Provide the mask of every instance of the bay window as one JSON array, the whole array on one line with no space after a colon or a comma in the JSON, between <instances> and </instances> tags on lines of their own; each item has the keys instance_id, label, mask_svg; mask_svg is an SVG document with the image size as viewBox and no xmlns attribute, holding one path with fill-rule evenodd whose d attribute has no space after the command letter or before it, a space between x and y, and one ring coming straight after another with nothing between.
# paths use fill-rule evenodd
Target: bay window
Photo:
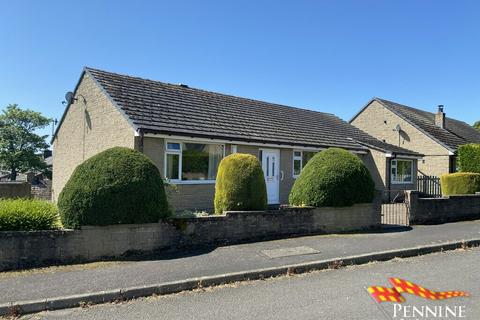
<instances>
[{"instance_id":1,"label":"bay window","mask_svg":"<svg viewBox=\"0 0 480 320\"><path fill-rule=\"evenodd\" d=\"M172 142L168 141L166 144L165 161L165 177L173 182L188 181L198 181L211 182L215 181L219 163L224 155L224 145L218 144L210 144L191 142Z\"/></svg>"},{"instance_id":2,"label":"bay window","mask_svg":"<svg viewBox=\"0 0 480 320\"><path fill-rule=\"evenodd\" d=\"M301 171L306 164L317 152L318 151L295 151L297 150L293 151L293 175L294 177L298 177L300 175Z\"/></svg>"},{"instance_id":3,"label":"bay window","mask_svg":"<svg viewBox=\"0 0 480 320\"><path fill-rule=\"evenodd\" d=\"M405 160L393 159L395 160L391 160L391 179L392 183L397 184L408 183L412 183L413 175L413 161L411 160Z\"/></svg>"}]
</instances>

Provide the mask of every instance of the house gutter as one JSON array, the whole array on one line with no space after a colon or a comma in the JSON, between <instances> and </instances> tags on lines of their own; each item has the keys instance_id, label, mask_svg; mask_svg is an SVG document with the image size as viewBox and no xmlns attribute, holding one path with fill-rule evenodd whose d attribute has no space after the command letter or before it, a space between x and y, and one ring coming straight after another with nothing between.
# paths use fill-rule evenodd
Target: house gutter
<instances>
[{"instance_id":1,"label":"house gutter","mask_svg":"<svg viewBox=\"0 0 480 320\"><path fill-rule=\"evenodd\" d=\"M242 139L238 137L213 136L200 133L191 133L167 132L169 131L162 132L157 130L143 129L146 137L170 139L177 140L199 141L203 141L232 144L249 145L261 147L282 148L319 151L332 147L336 147L345 149L357 154L368 154L368 149L353 148L346 146L303 144L302 145L285 142L286 143L264 140L250 139Z\"/></svg>"},{"instance_id":2,"label":"house gutter","mask_svg":"<svg viewBox=\"0 0 480 320\"><path fill-rule=\"evenodd\" d=\"M397 157L397 153L387 153L387 159L389 159L387 165L387 184L388 200L390 203L391 197L391 160L396 159Z\"/></svg>"},{"instance_id":3,"label":"house gutter","mask_svg":"<svg viewBox=\"0 0 480 320\"><path fill-rule=\"evenodd\" d=\"M140 137L139 138L139 143L138 148L139 152L143 153L144 151L144 132L140 129L139 128L136 132L136 136Z\"/></svg>"}]
</instances>

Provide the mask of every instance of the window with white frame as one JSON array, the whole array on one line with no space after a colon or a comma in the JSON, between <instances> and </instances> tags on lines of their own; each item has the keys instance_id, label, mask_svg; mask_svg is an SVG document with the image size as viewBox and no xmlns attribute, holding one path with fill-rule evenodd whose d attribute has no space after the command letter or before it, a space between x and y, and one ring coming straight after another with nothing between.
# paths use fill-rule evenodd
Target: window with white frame
<instances>
[{"instance_id":1,"label":"window with white frame","mask_svg":"<svg viewBox=\"0 0 480 320\"><path fill-rule=\"evenodd\" d=\"M301 171L306 164L317 152L318 151L302 151L294 150L293 153L293 175L294 177L298 177L300 175Z\"/></svg>"},{"instance_id":2,"label":"window with white frame","mask_svg":"<svg viewBox=\"0 0 480 320\"><path fill-rule=\"evenodd\" d=\"M175 182L184 181L215 181L219 163L224 156L224 145L220 144L209 144L193 142L175 142L169 141L166 143L165 162L165 177L170 180Z\"/></svg>"},{"instance_id":3,"label":"window with white frame","mask_svg":"<svg viewBox=\"0 0 480 320\"><path fill-rule=\"evenodd\" d=\"M391 180L393 184L398 183L396 184L407 183L412 183L413 175L413 161L411 160L405 160L393 159L395 160L391 160Z\"/></svg>"}]
</instances>

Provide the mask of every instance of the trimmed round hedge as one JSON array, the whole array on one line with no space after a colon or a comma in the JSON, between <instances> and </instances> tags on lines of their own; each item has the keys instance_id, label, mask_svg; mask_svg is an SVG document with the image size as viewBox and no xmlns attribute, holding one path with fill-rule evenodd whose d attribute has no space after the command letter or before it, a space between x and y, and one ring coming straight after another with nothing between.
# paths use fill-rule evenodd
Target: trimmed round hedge
<instances>
[{"instance_id":1,"label":"trimmed round hedge","mask_svg":"<svg viewBox=\"0 0 480 320\"><path fill-rule=\"evenodd\" d=\"M321 207L330 206L335 207L350 206L357 203L367 203L372 202L375 194L375 186L369 171L360 159L353 154L345 150L337 148L330 148L326 150L318 153L305 165L300 175L296 180L292 188L289 198L290 204L296 206L308 206Z\"/></svg>"},{"instance_id":2,"label":"trimmed round hedge","mask_svg":"<svg viewBox=\"0 0 480 320\"><path fill-rule=\"evenodd\" d=\"M265 210L267 207L267 195L265 182L262 168L259 161L255 156L247 154L236 153L226 157L220 162L216 179L214 204L216 214L221 214L225 211L232 210Z\"/></svg>"},{"instance_id":3,"label":"trimmed round hedge","mask_svg":"<svg viewBox=\"0 0 480 320\"><path fill-rule=\"evenodd\" d=\"M478 173L461 172L459 173L445 174L440 177L441 185L442 195L446 196L447 195L473 194L480 191L480 174Z\"/></svg>"},{"instance_id":4,"label":"trimmed round hedge","mask_svg":"<svg viewBox=\"0 0 480 320\"><path fill-rule=\"evenodd\" d=\"M157 222L160 218L168 216L170 212L167 201L163 181L157 168L146 156L139 152L128 148L116 147L102 152L90 158L78 166L65 186L59 196L58 205L62 223L67 227L74 228L84 225L102 225L148 223Z\"/></svg>"}]
</instances>

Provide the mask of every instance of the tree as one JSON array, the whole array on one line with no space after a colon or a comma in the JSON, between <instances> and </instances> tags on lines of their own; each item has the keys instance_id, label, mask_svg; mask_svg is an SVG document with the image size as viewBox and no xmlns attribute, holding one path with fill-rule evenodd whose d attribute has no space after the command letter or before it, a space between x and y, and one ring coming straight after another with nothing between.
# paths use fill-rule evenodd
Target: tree
<instances>
[{"instance_id":1,"label":"tree","mask_svg":"<svg viewBox=\"0 0 480 320\"><path fill-rule=\"evenodd\" d=\"M0 116L0 166L10 171L10 180L15 181L18 173L30 171L40 171L46 169L46 164L38 154L49 146L45 141L47 135L41 136L35 133L36 130L44 128L52 121L45 117L40 113L28 109L24 110L19 108L17 104L12 104L7 106Z\"/></svg>"},{"instance_id":2,"label":"tree","mask_svg":"<svg viewBox=\"0 0 480 320\"><path fill-rule=\"evenodd\" d=\"M480 121L478 121L474 123L473 127L478 130L480 131Z\"/></svg>"}]
</instances>

